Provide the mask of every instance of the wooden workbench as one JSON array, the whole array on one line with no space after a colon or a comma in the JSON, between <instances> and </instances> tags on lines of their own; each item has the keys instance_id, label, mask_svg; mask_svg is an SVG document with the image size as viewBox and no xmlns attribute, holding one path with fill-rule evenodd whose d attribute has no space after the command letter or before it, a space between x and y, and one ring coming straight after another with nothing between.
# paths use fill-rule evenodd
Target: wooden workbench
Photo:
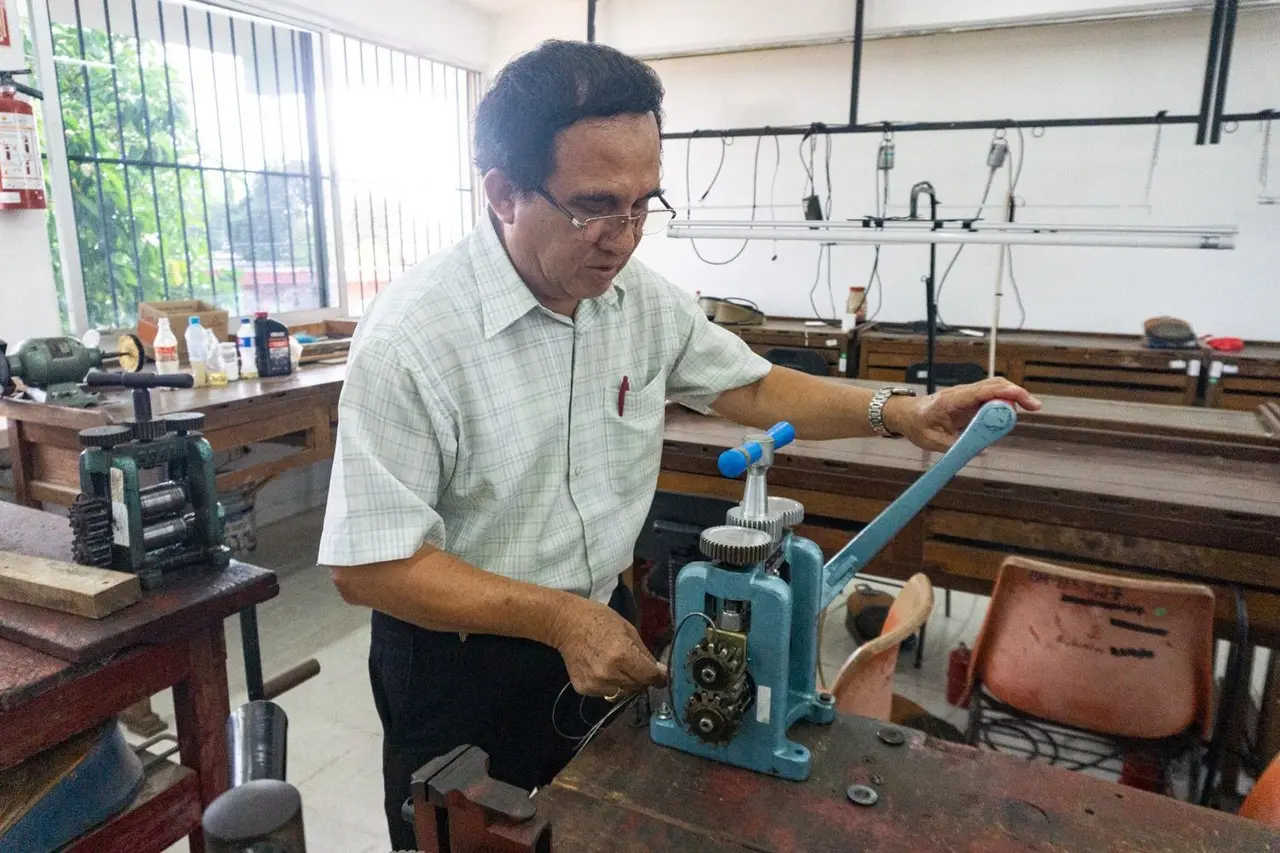
<instances>
[{"instance_id":1,"label":"wooden workbench","mask_svg":"<svg viewBox=\"0 0 1280 853\"><path fill-rule=\"evenodd\" d=\"M828 364L828 374L834 376L848 376L856 372L856 352L854 345L855 333L843 330L837 325L811 325L811 321L798 318L770 318L757 325L724 325L725 329L740 337L754 351L762 355L775 348L811 350L819 355Z\"/></svg>"},{"instance_id":2,"label":"wooden workbench","mask_svg":"<svg viewBox=\"0 0 1280 853\"><path fill-rule=\"evenodd\" d=\"M1015 431L972 462L897 537L867 571L900 579L923 569L940 586L989 595L1002 559L1016 553L1087 569L1196 580L1212 585L1217 596L1222 636L1234 636L1233 584L1242 587L1248 607L1252 642L1270 647L1280 635L1280 438L1254 413L1046 398L1043 414L1023 414ZM771 494L795 498L806 505L808 519L803 532L830 554L895 498L938 457L902 441L858 439L828 442L797 442L779 453L770 472ZM673 407L668 412L659 491L735 502L741 498L742 483L720 477L715 466L718 453L741 442L742 427ZM1106 410L1107 429L1098 429L1100 411Z\"/></svg>"},{"instance_id":3,"label":"wooden workbench","mask_svg":"<svg viewBox=\"0 0 1280 853\"><path fill-rule=\"evenodd\" d=\"M180 764L163 760L149 769L143 786L129 807L69 849L73 850L127 850L131 853L158 853L188 835L193 853L204 850L199 820L204 808L229 785L224 726L229 712L223 620L246 607L273 598L279 590L274 573L234 561L228 569L210 574L192 574L103 619L94 620L0 600L0 770L7 769L117 715L133 703L173 687ZM0 502L0 549L71 561L71 534L65 518Z\"/></svg>"},{"instance_id":4,"label":"wooden workbench","mask_svg":"<svg viewBox=\"0 0 1280 853\"><path fill-rule=\"evenodd\" d=\"M332 424L336 422L338 396L346 370L346 364L307 366L287 377L232 382L225 386L183 390L155 389L151 393L154 416L193 410L206 415L204 434L215 451L269 441L292 440L299 448L285 457L223 473L216 478L219 491L259 484L291 468L309 465L332 456ZM126 390L108 390L101 405L79 409L11 399L0 399L0 416L9 420L9 440L16 501L33 507L42 502L70 506L79 490L78 458L81 448L76 434L83 428L124 422L132 418L131 398Z\"/></svg>"},{"instance_id":5,"label":"wooden workbench","mask_svg":"<svg viewBox=\"0 0 1280 853\"><path fill-rule=\"evenodd\" d=\"M1280 835L1259 823L1042 764L929 739L919 732L890 726L865 718L840 715L830 727L798 725L791 737L813 752L813 775L804 783L789 782L656 746L649 739L647 728L631 728L624 713L620 722L602 731L535 800L539 813L551 821L553 849L583 853L673 851L684 853L843 853L948 853L952 851L1090 853L1149 851L1208 851L1233 853L1280 850ZM874 806L852 805L845 792L851 784L872 785L879 795ZM877 733L886 727L905 734L907 744L893 747L878 740Z\"/></svg>"}]
</instances>

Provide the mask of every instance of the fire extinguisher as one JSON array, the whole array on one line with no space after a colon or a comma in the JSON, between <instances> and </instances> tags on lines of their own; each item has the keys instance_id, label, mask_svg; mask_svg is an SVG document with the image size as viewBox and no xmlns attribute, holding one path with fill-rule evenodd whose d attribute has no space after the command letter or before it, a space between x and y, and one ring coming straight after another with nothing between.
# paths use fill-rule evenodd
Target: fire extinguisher
<instances>
[{"instance_id":1,"label":"fire extinguisher","mask_svg":"<svg viewBox=\"0 0 1280 853\"><path fill-rule=\"evenodd\" d=\"M30 104L17 98L18 93L37 100L44 97L39 90L17 82L15 76L31 74L30 70L0 71L0 210L46 209L45 187L34 110Z\"/></svg>"}]
</instances>

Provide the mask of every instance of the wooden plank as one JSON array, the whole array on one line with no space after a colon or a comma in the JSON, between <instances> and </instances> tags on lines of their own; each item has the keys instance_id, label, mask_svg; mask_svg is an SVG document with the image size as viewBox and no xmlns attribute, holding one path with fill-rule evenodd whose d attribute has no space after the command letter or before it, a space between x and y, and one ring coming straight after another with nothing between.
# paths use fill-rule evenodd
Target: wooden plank
<instances>
[{"instance_id":1,"label":"wooden plank","mask_svg":"<svg viewBox=\"0 0 1280 853\"><path fill-rule=\"evenodd\" d=\"M216 451L270 440L309 429L314 422L314 407L294 404L281 414L240 424L234 427L227 427L206 430L205 437L211 447ZM316 403L320 404L320 398L316 397Z\"/></svg>"},{"instance_id":2,"label":"wooden plank","mask_svg":"<svg viewBox=\"0 0 1280 853\"><path fill-rule=\"evenodd\" d=\"M1269 378L1256 378L1240 375L1235 376L1223 376L1220 380L1220 384L1228 391L1253 393L1270 396L1280 396L1280 380Z\"/></svg>"},{"instance_id":3,"label":"wooden plank","mask_svg":"<svg viewBox=\"0 0 1280 853\"><path fill-rule=\"evenodd\" d=\"M33 446L25 437L26 425L22 421L9 418L8 432L10 440L10 454L11 474L13 479L15 504L31 507L37 506L37 499L32 496L31 483L34 477L32 457Z\"/></svg>"},{"instance_id":4,"label":"wooden plank","mask_svg":"<svg viewBox=\"0 0 1280 853\"><path fill-rule=\"evenodd\" d=\"M1028 382L1036 379L1055 380L1074 380L1080 382L1121 383L1133 386L1139 385L1168 387L1184 390L1189 378L1181 371L1168 372L1122 367L1080 367L1076 366L1027 362L1024 374Z\"/></svg>"},{"instance_id":5,"label":"wooden plank","mask_svg":"<svg viewBox=\"0 0 1280 853\"><path fill-rule=\"evenodd\" d=\"M159 853L190 834L199 832L202 810L199 794L197 774L189 768L167 761L161 761L148 769L140 789L125 810L66 848L64 853L114 853L119 850L134 853Z\"/></svg>"},{"instance_id":6,"label":"wooden plank","mask_svg":"<svg viewBox=\"0 0 1280 853\"><path fill-rule=\"evenodd\" d=\"M72 484L79 485L79 467L80 451L46 444L31 445L31 461L32 479L47 481L68 485Z\"/></svg>"},{"instance_id":7,"label":"wooden plank","mask_svg":"<svg viewBox=\"0 0 1280 853\"><path fill-rule=\"evenodd\" d=\"M1024 378L1023 387L1035 394L1048 394L1152 403L1178 405L1183 402L1184 394L1179 391L1160 391L1128 387L1120 385L1085 384L1077 385L1066 382L1046 380L1028 376Z\"/></svg>"},{"instance_id":8,"label":"wooden plank","mask_svg":"<svg viewBox=\"0 0 1280 853\"><path fill-rule=\"evenodd\" d=\"M0 550L0 598L98 619L137 602L141 597L141 587L137 575Z\"/></svg>"}]
</instances>

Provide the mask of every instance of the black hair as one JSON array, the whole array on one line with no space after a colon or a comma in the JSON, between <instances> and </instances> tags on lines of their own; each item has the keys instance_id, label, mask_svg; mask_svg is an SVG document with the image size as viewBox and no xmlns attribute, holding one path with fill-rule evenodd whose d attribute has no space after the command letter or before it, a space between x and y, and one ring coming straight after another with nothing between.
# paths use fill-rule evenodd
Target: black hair
<instances>
[{"instance_id":1,"label":"black hair","mask_svg":"<svg viewBox=\"0 0 1280 853\"><path fill-rule=\"evenodd\" d=\"M540 187L554 170L553 143L557 133L582 119L653 113L661 131L663 88L658 76L651 67L608 46L584 42L551 40L514 59L499 72L477 109L475 120L476 167L483 173L497 167L518 189L529 191Z\"/></svg>"}]
</instances>

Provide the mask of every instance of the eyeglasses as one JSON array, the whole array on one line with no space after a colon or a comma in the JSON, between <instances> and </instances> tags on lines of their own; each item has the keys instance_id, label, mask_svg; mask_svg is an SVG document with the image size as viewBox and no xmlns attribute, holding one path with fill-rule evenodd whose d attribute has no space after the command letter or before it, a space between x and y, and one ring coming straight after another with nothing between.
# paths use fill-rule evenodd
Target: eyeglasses
<instances>
[{"instance_id":1,"label":"eyeglasses","mask_svg":"<svg viewBox=\"0 0 1280 853\"><path fill-rule=\"evenodd\" d=\"M656 196L648 200L650 208L643 212L635 214L616 214L584 218L580 218L550 195L544 188L534 190L558 211L568 218L575 228L588 239L594 241L619 235L626 228L638 230L645 235L651 235L663 232L676 216L676 212L662 196ZM659 203L662 207L654 207L655 203Z\"/></svg>"}]
</instances>

